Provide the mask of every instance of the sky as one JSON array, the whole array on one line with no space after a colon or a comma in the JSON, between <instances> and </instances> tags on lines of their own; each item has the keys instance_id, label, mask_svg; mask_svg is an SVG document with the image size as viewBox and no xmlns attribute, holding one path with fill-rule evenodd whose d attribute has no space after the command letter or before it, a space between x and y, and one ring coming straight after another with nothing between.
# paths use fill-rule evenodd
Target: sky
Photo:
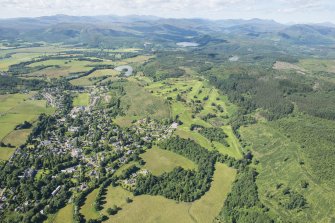
<instances>
[{"instance_id":1,"label":"sky","mask_svg":"<svg viewBox=\"0 0 335 223\"><path fill-rule=\"evenodd\" d=\"M218 19L249 19L253 18L268 19L272 19L284 23L311 23L330 22L335 23L335 0L0 0L0 18L27 17L32 17L45 16L59 14L87 16L100 15L149 15L172 18L195 18Z\"/></svg>"}]
</instances>

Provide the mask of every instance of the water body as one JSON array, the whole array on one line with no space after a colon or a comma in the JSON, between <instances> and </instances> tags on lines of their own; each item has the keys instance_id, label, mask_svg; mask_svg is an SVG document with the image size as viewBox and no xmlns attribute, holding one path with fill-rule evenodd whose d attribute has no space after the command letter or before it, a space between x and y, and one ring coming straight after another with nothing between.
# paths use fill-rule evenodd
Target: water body
<instances>
[{"instance_id":1,"label":"water body","mask_svg":"<svg viewBox=\"0 0 335 223\"><path fill-rule=\"evenodd\" d=\"M122 65L124 66L119 66L115 68L114 69L120 72L124 71L122 70L128 70L125 72L125 76L127 76L127 77L132 75L133 71L133 68L131 66L127 65Z\"/></svg>"},{"instance_id":2,"label":"water body","mask_svg":"<svg viewBox=\"0 0 335 223\"><path fill-rule=\"evenodd\" d=\"M199 44L194 42L178 42L177 45L183 47L195 47L199 46Z\"/></svg>"}]
</instances>

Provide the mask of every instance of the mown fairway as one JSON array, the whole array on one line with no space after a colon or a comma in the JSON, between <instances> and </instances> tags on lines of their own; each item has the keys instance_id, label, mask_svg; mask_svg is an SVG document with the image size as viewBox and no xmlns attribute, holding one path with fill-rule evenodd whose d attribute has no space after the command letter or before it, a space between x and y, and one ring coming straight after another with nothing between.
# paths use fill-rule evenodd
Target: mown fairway
<instances>
[{"instance_id":1,"label":"mown fairway","mask_svg":"<svg viewBox=\"0 0 335 223\"><path fill-rule=\"evenodd\" d=\"M140 156L144 159L145 163L146 162L143 168L149 170L152 174L157 175L159 175L165 172L168 172L179 166L185 169L196 169L196 165L191 161L181 156L170 151L160 149L157 147L153 147L153 148L149 150Z\"/></svg>"},{"instance_id":2,"label":"mown fairway","mask_svg":"<svg viewBox=\"0 0 335 223\"><path fill-rule=\"evenodd\" d=\"M218 90L212 87L208 87L206 83L190 78L186 78L184 79L172 79L168 81L151 83L146 89L150 90L155 95L162 97L170 98L172 118L178 116L183 124L177 128L176 134L181 137L186 139L188 138L192 139L205 148L212 150L218 150L220 153L229 155L238 158L242 158L241 145L233 133L231 127L227 125L229 116L235 113L237 107L228 102L226 97L219 94ZM228 135L227 141L230 147L228 147L216 141L212 142L202 135L195 131L191 131L190 128L192 124L200 125L206 127L222 127L223 131ZM196 105L195 100L201 100L202 110L198 113L194 113ZM206 121L202 118L209 114L216 114L220 118L211 118ZM175 100L178 94L186 101L181 101ZM221 106L224 110L221 112L217 110L217 106ZM222 117L224 118L222 122Z\"/></svg>"}]
</instances>

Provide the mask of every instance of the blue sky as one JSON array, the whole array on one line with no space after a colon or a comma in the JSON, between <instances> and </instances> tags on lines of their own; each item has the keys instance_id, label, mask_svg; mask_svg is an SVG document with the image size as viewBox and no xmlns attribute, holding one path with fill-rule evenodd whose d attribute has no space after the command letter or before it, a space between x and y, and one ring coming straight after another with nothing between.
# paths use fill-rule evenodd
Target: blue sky
<instances>
[{"instance_id":1,"label":"blue sky","mask_svg":"<svg viewBox=\"0 0 335 223\"><path fill-rule=\"evenodd\" d=\"M0 0L0 18L25 17L32 17L59 14L78 15L129 15L133 14L142 15L152 15L164 17L187 18L198 17L212 19L236 19L240 18L245 19L255 18L268 19L273 19L280 22L287 23L291 22L298 23L309 23L330 22L335 23L335 0L200 0L105 0Z\"/></svg>"}]
</instances>

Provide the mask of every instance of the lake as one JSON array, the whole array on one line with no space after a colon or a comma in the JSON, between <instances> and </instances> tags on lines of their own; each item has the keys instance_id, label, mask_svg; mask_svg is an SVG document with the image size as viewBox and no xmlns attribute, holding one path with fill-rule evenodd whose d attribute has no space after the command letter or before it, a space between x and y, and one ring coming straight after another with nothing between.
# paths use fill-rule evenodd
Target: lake
<instances>
[{"instance_id":1,"label":"lake","mask_svg":"<svg viewBox=\"0 0 335 223\"><path fill-rule=\"evenodd\" d=\"M199 46L199 44L194 42L178 42L177 45L183 47L194 47Z\"/></svg>"}]
</instances>

